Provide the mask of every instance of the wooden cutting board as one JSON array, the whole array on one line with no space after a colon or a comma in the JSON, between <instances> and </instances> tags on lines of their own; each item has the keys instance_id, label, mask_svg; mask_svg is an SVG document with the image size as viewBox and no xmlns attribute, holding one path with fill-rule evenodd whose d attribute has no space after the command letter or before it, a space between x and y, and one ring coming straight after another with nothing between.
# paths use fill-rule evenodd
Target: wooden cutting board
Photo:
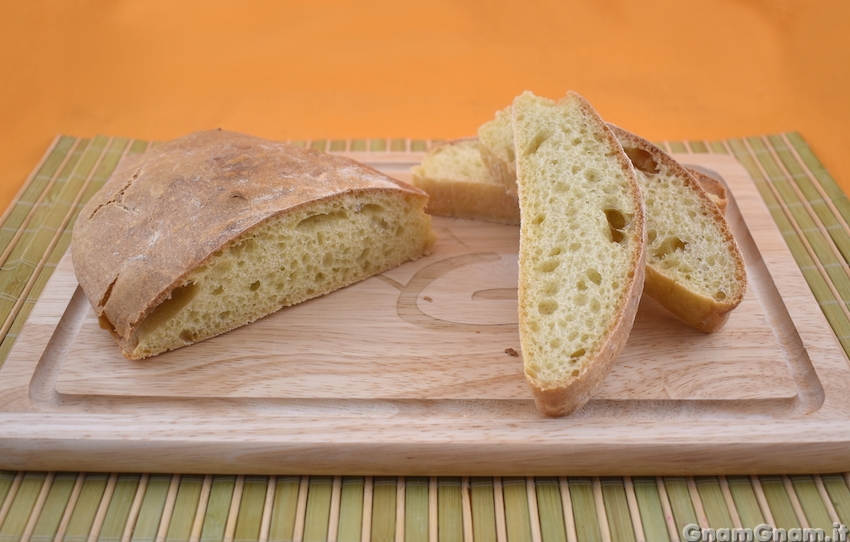
<instances>
[{"instance_id":1,"label":"wooden cutting board","mask_svg":"<svg viewBox=\"0 0 850 542\"><path fill-rule=\"evenodd\" d=\"M846 358L753 183L741 165L727 155L690 155L678 158L724 178L732 195L727 216L744 254L750 285L745 299L722 330L709 336L689 329L648 298L643 300L627 347L591 403L569 418L547 419L537 413L522 373L516 322L517 227L434 217L439 239L432 255L323 297L284 310L222 336L141 362L124 360L109 334L101 329L77 283L67 254L56 270L0 372L0 468L26 470L342 474L464 475L625 475L829 472L850 469L850 369ZM405 181L422 153L348 153Z\"/></svg>"}]
</instances>

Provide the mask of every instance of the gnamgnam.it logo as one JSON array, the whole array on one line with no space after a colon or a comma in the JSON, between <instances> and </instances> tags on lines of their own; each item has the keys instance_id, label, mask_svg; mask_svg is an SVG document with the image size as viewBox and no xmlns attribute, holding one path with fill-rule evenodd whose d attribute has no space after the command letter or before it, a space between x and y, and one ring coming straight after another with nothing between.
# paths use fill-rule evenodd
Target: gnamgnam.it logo
<instances>
[{"instance_id":1,"label":"gnamgnam.it logo","mask_svg":"<svg viewBox=\"0 0 850 542\"><path fill-rule=\"evenodd\" d=\"M848 542L848 534L850 530L846 525L835 522L831 533L826 532L820 528L778 528L763 524L758 525L754 528L703 528L695 524L688 524L683 527L682 532L683 540L687 542Z\"/></svg>"}]
</instances>

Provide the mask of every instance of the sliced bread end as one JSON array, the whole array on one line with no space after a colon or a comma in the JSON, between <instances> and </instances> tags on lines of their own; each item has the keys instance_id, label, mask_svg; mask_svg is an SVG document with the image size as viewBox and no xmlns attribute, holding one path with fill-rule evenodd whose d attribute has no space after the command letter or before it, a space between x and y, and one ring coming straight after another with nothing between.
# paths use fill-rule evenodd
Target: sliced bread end
<instances>
[{"instance_id":1,"label":"sliced bread end","mask_svg":"<svg viewBox=\"0 0 850 542\"><path fill-rule=\"evenodd\" d=\"M611 125L612 129L635 167L647 211L647 270L645 291L690 326L708 333L714 332L721 328L727 320L730 312L740 304L746 291L747 281L743 258L733 235L721 211L688 170L662 150L648 141L621 128Z\"/></svg>"}]
</instances>

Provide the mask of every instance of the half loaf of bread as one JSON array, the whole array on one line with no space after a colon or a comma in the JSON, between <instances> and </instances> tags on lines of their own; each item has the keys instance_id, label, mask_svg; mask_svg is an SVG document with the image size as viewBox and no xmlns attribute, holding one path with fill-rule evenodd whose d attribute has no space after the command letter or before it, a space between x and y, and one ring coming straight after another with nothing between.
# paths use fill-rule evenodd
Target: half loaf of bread
<instances>
[{"instance_id":1,"label":"half loaf of bread","mask_svg":"<svg viewBox=\"0 0 850 542\"><path fill-rule=\"evenodd\" d=\"M513 131L516 151L517 181L521 213L518 292L520 337L525 374L533 392L537 408L547 416L564 416L584 405L607 374L628 339L639 303L645 274L645 223L642 199L632 164L606 124L586 100L574 92L557 103L526 92L513 101Z\"/></svg>"},{"instance_id":2,"label":"half loaf of bread","mask_svg":"<svg viewBox=\"0 0 850 542\"><path fill-rule=\"evenodd\" d=\"M508 194L503 183L495 179L482 160L478 139L473 137L449 141L432 147L419 165L415 166L411 169L413 184L429 194L429 200L425 211L433 215L519 225L519 207L516 197Z\"/></svg>"},{"instance_id":3,"label":"half loaf of bread","mask_svg":"<svg viewBox=\"0 0 850 542\"><path fill-rule=\"evenodd\" d=\"M621 128L610 125L636 170L646 209L648 235L646 293L652 297L688 324L704 332L715 332L727 321L730 312L742 301L747 283L743 258L722 212L687 170L663 151L648 141Z\"/></svg>"},{"instance_id":4,"label":"half loaf of bread","mask_svg":"<svg viewBox=\"0 0 850 542\"><path fill-rule=\"evenodd\" d=\"M285 307L333 291L428 253L435 239L426 213L427 194L349 159L237 133L217 130L198 132L157 146L132 163L123 164L83 208L73 232L72 249L76 276L104 327L110 330L127 358L140 359L206 339L243 325Z\"/></svg>"}]
</instances>

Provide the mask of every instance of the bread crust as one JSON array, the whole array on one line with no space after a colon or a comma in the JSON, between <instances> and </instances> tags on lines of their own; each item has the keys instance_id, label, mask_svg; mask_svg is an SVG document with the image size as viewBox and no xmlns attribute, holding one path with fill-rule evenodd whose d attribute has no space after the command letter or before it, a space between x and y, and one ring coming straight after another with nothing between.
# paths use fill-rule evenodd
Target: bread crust
<instances>
[{"instance_id":1,"label":"bread crust","mask_svg":"<svg viewBox=\"0 0 850 542\"><path fill-rule=\"evenodd\" d=\"M629 231L629 241L632 248L628 265L631 274L621 288L617 306L607 328L599 333L602 337L595 351L586 352L587 360L581 367L577 376L566 374L558 381L543 381L530 374L526 363L526 377L532 391L537 409L546 416L559 417L571 414L587 402L607 375L627 342L637 312L645 277L646 241L645 215L641 194L632 163L626 155L613 133L588 101L573 91L560 101L575 100L585 116L589 117L604 135L607 144L622 171L634 209ZM520 272L518 290L520 301L520 337L533 333L530 326L530 316L524 312L522 300L531 287L528 276L524 271L530 264L523 261L521 248ZM522 187L520 183L519 190L521 210L523 199ZM513 110L516 116L517 106L515 100ZM527 350L523 344L524 361ZM520 164L518 160L518 169L521 176ZM519 240L522 246L523 235Z\"/></svg>"},{"instance_id":2,"label":"bread crust","mask_svg":"<svg viewBox=\"0 0 850 542\"><path fill-rule=\"evenodd\" d=\"M476 220L513 225L518 225L520 218L519 205L515 195L509 195L503 183L492 177L492 172L487 170L491 177L487 181L464 178L459 175L452 178L431 177L421 164L412 168L413 184L428 193L429 201L425 211L433 215ZM478 151L480 145L477 137L467 137L444 142L433 148L429 154L438 153L447 147L463 145L470 145Z\"/></svg>"},{"instance_id":3,"label":"bread crust","mask_svg":"<svg viewBox=\"0 0 850 542\"><path fill-rule=\"evenodd\" d=\"M389 191L420 201L423 208L428 194L347 158L223 130L197 132L159 145L135 160L123 161L107 182L82 209L72 236L72 257L77 278L105 328L109 329L126 353L134 346L134 331L153 310L184 282L186 276L226 245L266 221L321 199L326 201L361 191Z\"/></svg>"},{"instance_id":4,"label":"bread crust","mask_svg":"<svg viewBox=\"0 0 850 542\"><path fill-rule=\"evenodd\" d=\"M689 325L703 332L712 333L720 329L727 321L730 312L740 304L745 294L747 283L744 261L735 239L721 210L701 186L698 180L683 166L662 150L650 142L613 124L609 124L613 132L621 143L644 151L650 155L655 162L667 168L691 190L700 202L700 207L711 219L734 265L737 282L732 287L732 293L722 302L694 291L648 261L645 288L645 292Z\"/></svg>"}]
</instances>

